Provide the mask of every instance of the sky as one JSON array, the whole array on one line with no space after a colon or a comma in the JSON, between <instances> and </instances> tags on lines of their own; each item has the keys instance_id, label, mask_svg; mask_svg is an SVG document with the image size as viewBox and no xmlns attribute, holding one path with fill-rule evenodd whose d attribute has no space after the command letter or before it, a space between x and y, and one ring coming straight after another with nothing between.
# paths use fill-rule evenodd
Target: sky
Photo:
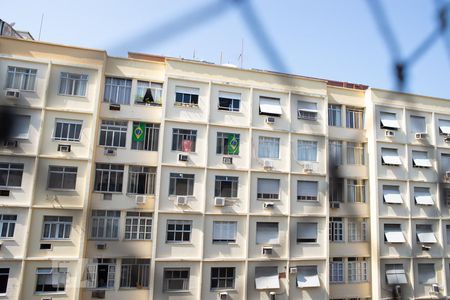
<instances>
[{"instance_id":1,"label":"sky","mask_svg":"<svg viewBox=\"0 0 450 300\"><path fill-rule=\"evenodd\" d=\"M364 84L375 88L398 89L393 65L396 60L407 60L419 46L438 26L435 2L447 0L342 0L338 1L328 0L172 0L161 1L151 0L130 0L126 1L106 0L16 0L1 2L0 18L8 22L15 22L14 28L31 32L38 39L42 13L44 17L40 40L49 42L107 50L110 56L126 56L128 51L138 52L240 65L239 58L243 44L243 67L286 72L306 76ZM439 36L421 56L408 65L405 92L450 99L450 27L447 34ZM373 15L369 1L379 1L394 37L388 44L376 23L380 18ZM393 53L393 44L397 50Z\"/></svg>"}]
</instances>

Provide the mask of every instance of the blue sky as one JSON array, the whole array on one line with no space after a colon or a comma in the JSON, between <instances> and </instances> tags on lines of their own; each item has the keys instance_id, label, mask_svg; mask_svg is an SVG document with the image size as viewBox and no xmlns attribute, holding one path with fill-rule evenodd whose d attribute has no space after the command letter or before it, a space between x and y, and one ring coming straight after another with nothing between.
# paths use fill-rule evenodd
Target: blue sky
<instances>
[{"instance_id":1,"label":"blue sky","mask_svg":"<svg viewBox=\"0 0 450 300\"><path fill-rule=\"evenodd\" d=\"M37 39L42 12L45 14L41 40L58 43L104 49L111 55L126 56L126 50L178 57L192 58L194 53L197 59L218 63L222 52L223 63L239 64L238 58L241 50L241 41L244 40L244 67L282 71L308 76L366 84L377 88L396 89L391 55L379 31L367 2L376 0L347 0L343 1L321 0L308 1L292 0L277 1L271 0L249 0L255 14L262 23L262 27L279 53L286 68L282 70L279 64L273 64L265 54L268 47L260 45L247 25L248 15L243 14L240 6L229 4L240 0L222 0L223 5L217 5L218 0L170 0L166 1L140 0L131 1L89 0L17 0L3 1L0 18L16 23L15 28L30 31ZM398 42L400 57L408 57L415 49L437 26L435 0L380 0ZM406 92L450 98L450 52L445 51L444 38L439 38L425 54L409 68ZM193 13L205 7L208 13Z\"/></svg>"}]
</instances>

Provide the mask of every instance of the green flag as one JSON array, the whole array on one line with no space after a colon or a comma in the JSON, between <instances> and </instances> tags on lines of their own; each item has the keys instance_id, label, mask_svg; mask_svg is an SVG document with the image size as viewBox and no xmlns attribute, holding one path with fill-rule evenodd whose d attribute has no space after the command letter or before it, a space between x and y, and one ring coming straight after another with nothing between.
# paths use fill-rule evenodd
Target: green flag
<instances>
[{"instance_id":1,"label":"green flag","mask_svg":"<svg viewBox=\"0 0 450 300\"><path fill-rule=\"evenodd\" d=\"M236 136L235 134L229 134L228 137L228 154L234 155L238 155L239 153L239 140Z\"/></svg>"},{"instance_id":2,"label":"green flag","mask_svg":"<svg viewBox=\"0 0 450 300\"><path fill-rule=\"evenodd\" d=\"M133 125L133 132L132 137L133 135L133 141L140 142L144 141L145 124L143 123L140 123Z\"/></svg>"}]
</instances>

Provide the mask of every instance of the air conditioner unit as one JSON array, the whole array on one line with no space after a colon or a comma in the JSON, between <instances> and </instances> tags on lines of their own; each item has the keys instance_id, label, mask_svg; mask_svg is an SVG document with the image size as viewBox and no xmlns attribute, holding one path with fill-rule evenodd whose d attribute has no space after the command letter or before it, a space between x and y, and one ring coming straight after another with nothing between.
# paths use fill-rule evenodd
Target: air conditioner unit
<instances>
[{"instance_id":1,"label":"air conditioner unit","mask_svg":"<svg viewBox=\"0 0 450 300\"><path fill-rule=\"evenodd\" d=\"M136 195L135 200L135 201L137 205L141 205L145 204L147 200L147 196L143 195Z\"/></svg>"},{"instance_id":2,"label":"air conditioner unit","mask_svg":"<svg viewBox=\"0 0 450 300\"><path fill-rule=\"evenodd\" d=\"M104 155L107 156L116 156L117 152L117 149L115 148L108 147L104 149Z\"/></svg>"},{"instance_id":3,"label":"air conditioner unit","mask_svg":"<svg viewBox=\"0 0 450 300\"><path fill-rule=\"evenodd\" d=\"M273 202L264 202L263 204L263 208L266 209L273 209L275 205Z\"/></svg>"},{"instance_id":4,"label":"air conditioner unit","mask_svg":"<svg viewBox=\"0 0 450 300\"><path fill-rule=\"evenodd\" d=\"M40 243L40 248L38 249L43 250L52 250L52 244L48 243L42 243L41 245Z\"/></svg>"},{"instance_id":5,"label":"air conditioner unit","mask_svg":"<svg viewBox=\"0 0 450 300\"><path fill-rule=\"evenodd\" d=\"M233 164L233 158L231 157L225 157L227 156L223 157L223 164L227 164L229 165Z\"/></svg>"},{"instance_id":6,"label":"air conditioner unit","mask_svg":"<svg viewBox=\"0 0 450 300\"><path fill-rule=\"evenodd\" d=\"M103 193L103 200L112 200L112 193Z\"/></svg>"},{"instance_id":7,"label":"air conditioner unit","mask_svg":"<svg viewBox=\"0 0 450 300\"><path fill-rule=\"evenodd\" d=\"M9 140L5 140L4 145L5 147L10 148L17 148L18 146L18 142L17 140L7 139Z\"/></svg>"},{"instance_id":8,"label":"air conditioner unit","mask_svg":"<svg viewBox=\"0 0 450 300\"><path fill-rule=\"evenodd\" d=\"M427 133L415 133L415 138L418 140L423 139L427 137Z\"/></svg>"},{"instance_id":9,"label":"air conditioner unit","mask_svg":"<svg viewBox=\"0 0 450 300\"><path fill-rule=\"evenodd\" d=\"M330 202L330 208L336 209L340 208L340 202Z\"/></svg>"},{"instance_id":10,"label":"air conditioner unit","mask_svg":"<svg viewBox=\"0 0 450 300\"><path fill-rule=\"evenodd\" d=\"M10 196L10 190L6 190L2 189L1 191L0 189L0 196L6 197Z\"/></svg>"},{"instance_id":11,"label":"air conditioner unit","mask_svg":"<svg viewBox=\"0 0 450 300\"><path fill-rule=\"evenodd\" d=\"M314 170L314 168L312 164L305 164L303 167L303 171L306 173L312 173Z\"/></svg>"},{"instance_id":12,"label":"air conditioner unit","mask_svg":"<svg viewBox=\"0 0 450 300\"><path fill-rule=\"evenodd\" d=\"M264 159L263 164L264 169L269 170L273 169L273 162L270 160L265 160Z\"/></svg>"},{"instance_id":13,"label":"air conditioner unit","mask_svg":"<svg viewBox=\"0 0 450 300\"><path fill-rule=\"evenodd\" d=\"M105 250L107 248L107 244L105 243L100 243L96 245L98 251L99 250Z\"/></svg>"},{"instance_id":14,"label":"air conditioner unit","mask_svg":"<svg viewBox=\"0 0 450 300\"><path fill-rule=\"evenodd\" d=\"M109 109L112 111L120 111L121 107L120 104L110 104Z\"/></svg>"},{"instance_id":15,"label":"air conditioner unit","mask_svg":"<svg viewBox=\"0 0 450 300\"><path fill-rule=\"evenodd\" d=\"M394 137L395 135L395 131L391 130L386 130L385 132L385 136L388 137Z\"/></svg>"},{"instance_id":16,"label":"air conditioner unit","mask_svg":"<svg viewBox=\"0 0 450 300\"><path fill-rule=\"evenodd\" d=\"M270 125L275 123L275 117L268 117L265 119L265 123L267 124L271 124Z\"/></svg>"},{"instance_id":17,"label":"air conditioner unit","mask_svg":"<svg viewBox=\"0 0 450 300\"><path fill-rule=\"evenodd\" d=\"M58 145L57 151L62 152L71 152L71 145L59 144Z\"/></svg>"},{"instance_id":18,"label":"air conditioner unit","mask_svg":"<svg viewBox=\"0 0 450 300\"><path fill-rule=\"evenodd\" d=\"M440 292L440 288L438 284L432 284L431 288L431 292L435 294L439 294Z\"/></svg>"},{"instance_id":19,"label":"air conditioner unit","mask_svg":"<svg viewBox=\"0 0 450 300\"><path fill-rule=\"evenodd\" d=\"M183 154L179 154L178 156L178 160L183 162L187 162L189 157L187 156L189 155Z\"/></svg>"},{"instance_id":20,"label":"air conditioner unit","mask_svg":"<svg viewBox=\"0 0 450 300\"><path fill-rule=\"evenodd\" d=\"M425 251L430 251L431 249L431 247L426 245L421 245L422 250Z\"/></svg>"},{"instance_id":21,"label":"air conditioner unit","mask_svg":"<svg viewBox=\"0 0 450 300\"><path fill-rule=\"evenodd\" d=\"M175 204L178 206L183 206L188 204L188 197L186 196L177 196L176 199Z\"/></svg>"},{"instance_id":22,"label":"air conditioner unit","mask_svg":"<svg viewBox=\"0 0 450 300\"><path fill-rule=\"evenodd\" d=\"M450 180L450 171L446 171L444 176L445 178L444 179L448 181Z\"/></svg>"},{"instance_id":23,"label":"air conditioner unit","mask_svg":"<svg viewBox=\"0 0 450 300\"><path fill-rule=\"evenodd\" d=\"M91 297L95 299L105 299L106 297L106 291L104 290L94 290L96 291L92 291Z\"/></svg>"},{"instance_id":24,"label":"air conditioner unit","mask_svg":"<svg viewBox=\"0 0 450 300\"><path fill-rule=\"evenodd\" d=\"M226 292L220 292L218 295L220 300L227 300L228 298L228 293Z\"/></svg>"},{"instance_id":25,"label":"air conditioner unit","mask_svg":"<svg viewBox=\"0 0 450 300\"><path fill-rule=\"evenodd\" d=\"M395 285L393 291L393 298L396 299L401 299L402 294L401 291L401 286L399 285Z\"/></svg>"},{"instance_id":26,"label":"air conditioner unit","mask_svg":"<svg viewBox=\"0 0 450 300\"><path fill-rule=\"evenodd\" d=\"M215 197L214 200L214 206L219 207L224 207L225 205L226 199L223 197Z\"/></svg>"},{"instance_id":27,"label":"air conditioner unit","mask_svg":"<svg viewBox=\"0 0 450 300\"><path fill-rule=\"evenodd\" d=\"M296 274L297 272L297 267L290 267L289 269L289 273L292 274Z\"/></svg>"},{"instance_id":28,"label":"air conditioner unit","mask_svg":"<svg viewBox=\"0 0 450 300\"><path fill-rule=\"evenodd\" d=\"M262 247L262 254L265 255L272 255L273 251L273 248L270 246L266 246Z\"/></svg>"},{"instance_id":29,"label":"air conditioner unit","mask_svg":"<svg viewBox=\"0 0 450 300\"><path fill-rule=\"evenodd\" d=\"M446 136L444 139L444 142L449 143L450 143L450 136Z\"/></svg>"},{"instance_id":30,"label":"air conditioner unit","mask_svg":"<svg viewBox=\"0 0 450 300\"><path fill-rule=\"evenodd\" d=\"M39 300L51 300L54 298L44 297L46 298L42 298Z\"/></svg>"},{"instance_id":31,"label":"air conditioner unit","mask_svg":"<svg viewBox=\"0 0 450 300\"><path fill-rule=\"evenodd\" d=\"M6 98L11 99L18 99L20 96L20 91L18 90L8 89L10 90L6 90L5 94Z\"/></svg>"}]
</instances>

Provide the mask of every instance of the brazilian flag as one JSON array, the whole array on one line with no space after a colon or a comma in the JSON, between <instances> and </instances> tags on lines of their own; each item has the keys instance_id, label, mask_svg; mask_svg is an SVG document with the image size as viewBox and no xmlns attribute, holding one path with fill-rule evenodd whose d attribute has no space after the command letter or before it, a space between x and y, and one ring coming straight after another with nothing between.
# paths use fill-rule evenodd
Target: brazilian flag
<instances>
[{"instance_id":1,"label":"brazilian flag","mask_svg":"<svg viewBox=\"0 0 450 300\"><path fill-rule=\"evenodd\" d=\"M235 134L229 134L228 137L228 154L233 155L238 155L239 153L239 140Z\"/></svg>"},{"instance_id":2,"label":"brazilian flag","mask_svg":"<svg viewBox=\"0 0 450 300\"><path fill-rule=\"evenodd\" d=\"M133 141L140 142L144 141L145 124L143 123L135 123L133 126L133 131L132 135Z\"/></svg>"}]
</instances>

